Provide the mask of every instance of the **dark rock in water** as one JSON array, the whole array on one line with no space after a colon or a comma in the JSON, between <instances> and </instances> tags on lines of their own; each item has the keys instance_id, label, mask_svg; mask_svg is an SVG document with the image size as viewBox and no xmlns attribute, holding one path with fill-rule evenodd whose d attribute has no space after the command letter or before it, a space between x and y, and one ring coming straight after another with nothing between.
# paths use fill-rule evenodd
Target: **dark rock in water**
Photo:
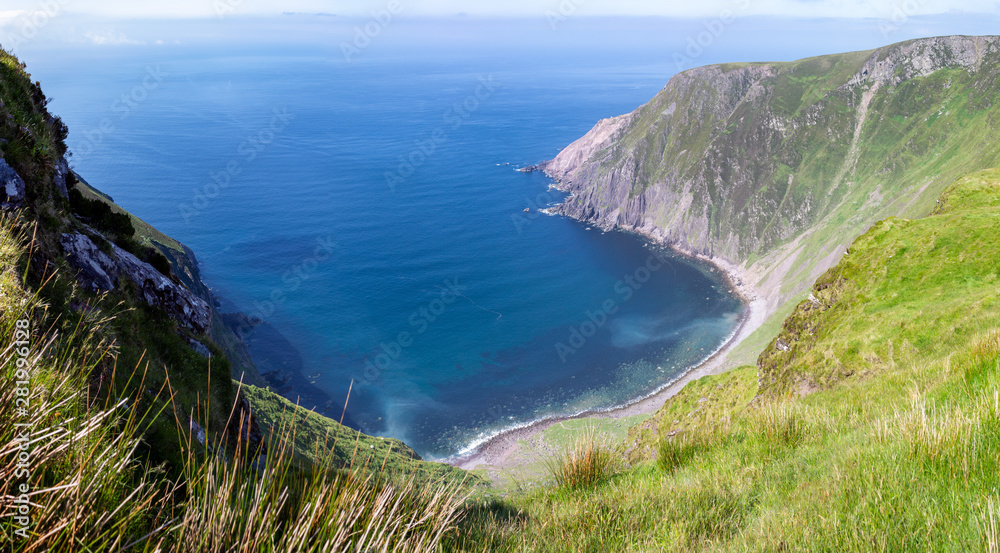
<instances>
[{"instance_id":1,"label":"dark rock in water","mask_svg":"<svg viewBox=\"0 0 1000 553\"><path fill-rule=\"evenodd\" d=\"M235 312L233 313L222 313L222 320L233 332L239 339L245 341L252 330L264 322L260 319L251 317L242 312Z\"/></svg>"},{"instance_id":2,"label":"dark rock in water","mask_svg":"<svg viewBox=\"0 0 1000 553\"><path fill-rule=\"evenodd\" d=\"M163 309L169 316L185 326L199 333L204 332L211 326L212 312L209 304L181 285L167 278L154 267L111 243L112 255L104 252L86 235L80 233L62 234L60 242L71 264L79 270L77 277L81 285L94 292L101 290L114 291L118 278L125 276L140 287L142 298L149 304Z\"/></svg>"},{"instance_id":3,"label":"dark rock in water","mask_svg":"<svg viewBox=\"0 0 1000 553\"><path fill-rule=\"evenodd\" d=\"M529 166L517 169L517 172L526 173L532 173L540 169L539 168L538 166L531 165L533 166Z\"/></svg>"},{"instance_id":4,"label":"dark rock in water","mask_svg":"<svg viewBox=\"0 0 1000 553\"><path fill-rule=\"evenodd\" d=\"M20 208L25 196L25 182L6 162L3 158L0 158L0 188L4 195L0 203L0 207L5 210L11 210Z\"/></svg>"}]
</instances>

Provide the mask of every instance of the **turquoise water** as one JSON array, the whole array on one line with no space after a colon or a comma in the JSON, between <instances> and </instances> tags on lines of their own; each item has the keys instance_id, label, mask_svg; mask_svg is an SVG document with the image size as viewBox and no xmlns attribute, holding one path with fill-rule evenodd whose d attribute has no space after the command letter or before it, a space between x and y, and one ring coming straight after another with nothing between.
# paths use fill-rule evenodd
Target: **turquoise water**
<instances>
[{"instance_id":1,"label":"turquoise water","mask_svg":"<svg viewBox=\"0 0 1000 553\"><path fill-rule=\"evenodd\" d=\"M506 57L408 56L406 50L349 64L329 53L306 48L249 56L234 52L139 48L53 57L30 67L54 101L50 108L68 122L76 170L119 203L196 251L206 281L231 307L265 319L269 325L250 337L251 350L275 387L338 419L349 387L354 383L345 421L367 432L404 439L423 455L442 458L464 450L497 431L544 417L618 405L657 389L714 351L734 329L743 306L707 268L653 249L644 240L536 211L561 199L543 175L517 173L514 168L547 159L588 130L598 119L631 111L664 85L672 68L641 60L628 63L585 58L554 64L521 54Z\"/></svg>"}]
</instances>

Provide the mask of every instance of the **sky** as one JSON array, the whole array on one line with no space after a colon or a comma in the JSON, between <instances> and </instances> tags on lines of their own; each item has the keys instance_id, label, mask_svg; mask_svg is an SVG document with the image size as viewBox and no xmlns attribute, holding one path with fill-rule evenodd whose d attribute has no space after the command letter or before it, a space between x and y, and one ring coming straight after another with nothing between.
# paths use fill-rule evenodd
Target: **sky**
<instances>
[{"instance_id":1,"label":"sky","mask_svg":"<svg viewBox=\"0 0 1000 553\"><path fill-rule=\"evenodd\" d=\"M190 18L213 17L219 14L272 15L286 11L362 17L397 4L402 14L427 17L446 17L458 15L492 17L543 17L548 14L590 16L653 16L699 18L718 16L726 10L740 11L744 14L788 17L889 18L899 14L910 16L946 13L999 13L1000 2L992 0L703 0L699 1L639 0L458 0L173 0L167 2L153 2L110 0L4 0L0 18L7 21L40 11L55 12L71 12L104 18Z\"/></svg>"},{"instance_id":2,"label":"sky","mask_svg":"<svg viewBox=\"0 0 1000 553\"><path fill-rule=\"evenodd\" d=\"M1000 0L479 0L184 0L156 1L88 0L0 0L0 45L29 61L94 48L114 49L131 46L254 47L311 43L332 52L332 58L351 61L350 49L371 43L364 57L374 58L380 50L436 47L457 52L473 44L535 52L581 48L610 54L655 49L681 69L694 65L722 61L778 61L836 52L869 49L912 38L954 34L996 34L1000 28Z\"/></svg>"}]
</instances>

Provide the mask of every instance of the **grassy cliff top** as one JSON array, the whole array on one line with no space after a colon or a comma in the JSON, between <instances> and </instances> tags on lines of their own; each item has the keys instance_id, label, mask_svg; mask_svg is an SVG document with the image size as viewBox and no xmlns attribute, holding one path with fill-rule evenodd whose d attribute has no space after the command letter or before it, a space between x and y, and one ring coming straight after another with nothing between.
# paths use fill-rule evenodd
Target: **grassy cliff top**
<instances>
[{"instance_id":1,"label":"grassy cliff top","mask_svg":"<svg viewBox=\"0 0 1000 553\"><path fill-rule=\"evenodd\" d=\"M336 467L351 466L364 466L373 472L384 473L394 478L412 477L422 484L427 485L443 482L463 481L471 485L485 484L482 478L445 464L422 461L418 454L400 440L366 435L342 425L335 421L297 405L269 390L246 385L243 390L261 422L275 431L269 438L274 448L279 440L291 436L295 455L309 464L329 464ZM281 429L288 429L287 434Z\"/></svg>"}]
</instances>

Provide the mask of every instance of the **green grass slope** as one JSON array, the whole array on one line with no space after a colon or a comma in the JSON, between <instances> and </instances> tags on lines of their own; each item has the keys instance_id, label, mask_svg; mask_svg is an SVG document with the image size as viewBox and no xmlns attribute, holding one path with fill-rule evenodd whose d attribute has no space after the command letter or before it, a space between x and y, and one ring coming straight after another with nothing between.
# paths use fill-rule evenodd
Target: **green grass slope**
<instances>
[{"instance_id":1,"label":"green grass slope","mask_svg":"<svg viewBox=\"0 0 1000 553\"><path fill-rule=\"evenodd\" d=\"M817 281L810 298L796 307L777 339L760 355L759 364L696 382L671 399L649 423L632 429L629 439L634 466L586 489L551 487L483 506L465 525L466 535L454 547L464 550L518 551L996 551L1000 542L1000 304L997 300L997 275L1000 265L1000 170L989 170L962 178L945 191L933 215L917 220L890 219L872 228L851 246L849 255Z\"/></svg>"},{"instance_id":2,"label":"green grass slope","mask_svg":"<svg viewBox=\"0 0 1000 553\"><path fill-rule=\"evenodd\" d=\"M243 390L257 417L266 427L277 430L285 428L289 429L294 455L308 465L325 464L337 467L365 467L372 472L383 473L392 478L413 478L422 485L459 481L474 486L486 484L482 478L445 464L423 461L416 452L400 440L368 436L295 404L269 390L246 385ZM288 438L284 433L276 432L270 436L270 448L277 448L277 440Z\"/></svg>"},{"instance_id":3,"label":"green grass slope","mask_svg":"<svg viewBox=\"0 0 1000 553\"><path fill-rule=\"evenodd\" d=\"M856 241L842 261L817 281L810 298L800 304L786 320L782 331L760 357L762 393L779 396L826 386L850 375L861 378L895 367L940 360L967 346L970 338L985 329L1000 328L1000 287L997 239L1000 234L1000 171L994 169L965 177L945 191L933 216L914 220L891 218L880 222Z\"/></svg>"}]
</instances>

